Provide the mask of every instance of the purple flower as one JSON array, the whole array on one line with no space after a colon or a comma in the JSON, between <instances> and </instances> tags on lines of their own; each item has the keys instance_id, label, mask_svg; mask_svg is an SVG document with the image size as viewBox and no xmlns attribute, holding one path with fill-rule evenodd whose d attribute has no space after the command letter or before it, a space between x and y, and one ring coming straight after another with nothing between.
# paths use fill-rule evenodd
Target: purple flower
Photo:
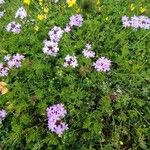
<instances>
[{"instance_id":1,"label":"purple flower","mask_svg":"<svg viewBox=\"0 0 150 150\"><path fill-rule=\"evenodd\" d=\"M74 68L78 66L78 63L76 58L77 57L68 55L65 57L64 64L63 66L66 67L70 66Z\"/></svg>"},{"instance_id":2,"label":"purple flower","mask_svg":"<svg viewBox=\"0 0 150 150\"><path fill-rule=\"evenodd\" d=\"M0 77L3 77L8 75L9 68L5 67L2 62L1 64L0 62Z\"/></svg>"},{"instance_id":3,"label":"purple flower","mask_svg":"<svg viewBox=\"0 0 150 150\"><path fill-rule=\"evenodd\" d=\"M148 17L144 16L135 16L131 17L131 19L128 18L130 17L124 16L122 18L123 27L132 27L134 29L139 29L137 28L146 29L150 29L150 19Z\"/></svg>"},{"instance_id":4,"label":"purple flower","mask_svg":"<svg viewBox=\"0 0 150 150\"><path fill-rule=\"evenodd\" d=\"M99 72L102 71L102 72L106 72L110 70L111 62L110 60L104 57L99 58L95 63L93 63L94 68Z\"/></svg>"},{"instance_id":5,"label":"purple flower","mask_svg":"<svg viewBox=\"0 0 150 150\"><path fill-rule=\"evenodd\" d=\"M44 43L43 52L48 55L52 56L56 56L59 50L58 43L53 42L51 41L45 40Z\"/></svg>"},{"instance_id":6,"label":"purple flower","mask_svg":"<svg viewBox=\"0 0 150 150\"><path fill-rule=\"evenodd\" d=\"M84 49L82 52L85 57L87 58L91 58L95 57L95 52L88 50Z\"/></svg>"},{"instance_id":7,"label":"purple flower","mask_svg":"<svg viewBox=\"0 0 150 150\"><path fill-rule=\"evenodd\" d=\"M69 32L71 31L71 28L68 24L64 29L64 31L68 33Z\"/></svg>"},{"instance_id":8,"label":"purple flower","mask_svg":"<svg viewBox=\"0 0 150 150\"><path fill-rule=\"evenodd\" d=\"M86 44L85 48L82 52L82 53L86 58L90 58L95 57L95 52L94 52L90 50L91 48L91 44L87 43L89 44Z\"/></svg>"},{"instance_id":9,"label":"purple flower","mask_svg":"<svg viewBox=\"0 0 150 150\"><path fill-rule=\"evenodd\" d=\"M69 24L72 28L72 26L81 27L82 26L83 18L80 14L77 14L72 16L71 15Z\"/></svg>"},{"instance_id":10,"label":"purple flower","mask_svg":"<svg viewBox=\"0 0 150 150\"><path fill-rule=\"evenodd\" d=\"M64 32L60 27L54 26L53 29L50 30L48 34L50 38L51 41L55 42L59 42Z\"/></svg>"},{"instance_id":11,"label":"purple flower","mask_svg":"<svg viewBox=\"0 0 150 150\"><path fill-rule=\"evenodd\" d=\"M22 20L27 17L27 13L25 9L22 7L20 7L17 11L15 17L16 18L20 18Z\"/></svg>"},{"instance_id":12,"label":"purple flower","mask_svg":"<svg viewBox=\"0 0 150 150\"><path fill-rule=\"evenodd\" d=\"M0 125L4 119L5 118L7 114L5 110L1 109L0 110Z\"/></svg>"},{"instance_id":13,"label":"purple flower","mask_svg":"<svg viewBox=\"0 0 150 150\"><path fill-rule=\"evenodd\" d=\"M14 20L13 22L11 22L6 26L6 30L9 32L11 32L15 34L16 34L20 33L21 29L21 25L20 24L15 22Z\"/></svg>"},{"instance_id":14,"label":"purple flower","mask_svg":"<svg viewBox=\"0 0 150 150\"><path fill-rule=\"evenodd\" d=\"M67 113L67 111L65 109L63 104L57 104L52 106L51 106L48 108L47 109L48 125L49 130L50 130L55 133L59 136L61 136L64 132L64 131L68 129L68 125L61 121L62 117L63 119Z\"/></svg>"}]
</instances>

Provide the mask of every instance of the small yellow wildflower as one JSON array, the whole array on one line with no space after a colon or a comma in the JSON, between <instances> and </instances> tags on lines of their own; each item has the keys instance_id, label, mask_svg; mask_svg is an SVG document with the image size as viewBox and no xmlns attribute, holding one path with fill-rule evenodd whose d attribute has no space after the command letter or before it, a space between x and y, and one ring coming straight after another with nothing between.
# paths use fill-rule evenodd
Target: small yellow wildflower
<instances>
[{"instance_id":1,"label":"small yellow wildflower","mask_svg":"<svg viewBox=\"0 0 150 150\"><path fill-rule=\"evenodd\" d=\"M79 13L81 12L81 9L79 7L76 12Z\"/></svg>"},{"instance_id":2,"label":"small yellow wildflower","mask_svg":"<svg viewBox=\"0 0 150 150\"><path fill-rule=\"evenodd\" d=\"M35 31L39 31L39 27L36 25L34 28Z\"/></svg>"},{"instance_id":3,"label":"small yellow wildflower","mask_svg":"<svg viewBox=\"0 0 150 150\"><path fill-rule=\"evenodd\" d=\"M133 11L135 9L135 5L132 3L130 6L131 11Z\"/></svg>"},{"instance_id":4,"label":"small yellow wildflower","mask_svg":"<svg viewBox=\"0 0 150 150\"><path fill-rule=\"evenodd\" d=\"M68 7L71 7L76 4L76 0L67 0Z\"/></svg>"},{"instance_id":5,"label":"small yellow wildflower","mask_svg":"<svg viewBox=\"0 0 150 150\"><path fill-rule=\"evenodd\" d=\"M44 13L48 13L49 9L46 7L43 8Z\"/></svg>"},{"instance_id":6,"label":"small yellow wildflower","mask_svg":"<svg viewBox=\"0 0 150 150\"><path fill-rule=\"evenodd\" d=\"M0 93L3 95L7 93L8 91L7 84L4 82L0 82Z\"/></svg>"},{"instance_id":7,"label":"small yellow wildflower","mask_svg":"<svg viewBox=\"0 0 150 150\"><path fill-rule=\"evenodd\" d=\"M26 5L30 5L30 0L23 0L23 3Z\"/></svg>"},{"instance_id":8,"label":"small yellow wildflower","mask_svg":"<svg viewBox=\"0 0 150 150\"><path fill-rule=\"evenodd\" d=\"M100 0L97 0L97 3L95 4L99 5L100 4Z\"/></svg>"},{"instance_id":9,"label":"small yellow wildflower","mask_svg":"<svg viewBox=\"0 0 150 150\"><path fill-rule=\"evenodd\" d=\"M123 145L123 142L121 141L119 141L120 145Z\"/></svg>"},{"instance_id":10,"label":"small yellow wildflower","mask_svg":"<svg viewBox=\"0 0 150 150\"><path fill-rule=\"evenodd\" d=\"M43 3L43 0L38 0L40 5L44 4Z\"/></svg>"},{"instance_id":11,"label":"small yellow wildflower","mask_svg":"<svg viewBox=\"0 0 150 150\"><path fill-rule=\"evenodd\" d=\"M105 20L108 21L109 17L106 17Z\"/></svg>"},{"instance_id":12,"label":"small yellow wildflower","mask_svg":"<svg viewBox=\"0 0 150 150\"><path fill-rule=\"evenodd\" d=\"M146 11L146 8L142 7L140 7L140 12L143 13Z\"/></svg>"},{"instance_id":13,"label":"small yellow wildflower","mask_svg":"<svg viewBox=\"0 0 150 150\"><path fill-rule=\"evenodd\" d=\"M45 18L44 15L39 15L38 14L37 19L41 21Z\"/></svg>"}]
</instances>

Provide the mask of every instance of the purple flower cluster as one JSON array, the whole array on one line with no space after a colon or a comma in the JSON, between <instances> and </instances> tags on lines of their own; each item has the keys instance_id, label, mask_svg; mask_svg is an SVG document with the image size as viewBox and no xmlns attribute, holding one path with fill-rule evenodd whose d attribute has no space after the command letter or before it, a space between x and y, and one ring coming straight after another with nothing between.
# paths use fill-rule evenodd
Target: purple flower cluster
<instances>
[{"instance_id":1,"label":"purple flower cluster","mask_svg":"<svg viewBox=\"0 0 150 150\"><path fill-rule=\"evenodd\" d=\"M5 118L7 114L5 110L1 109L0 110L0 125L4 119Z\"/></svg>"},{"instance_id":2,"label":"purple flower cluster","mask_svg":"<svg viewBox=\"0 0 150 150\"><path fill-rule=\"evenodd\" d=\"M60 40L64 32L60 27L54 26L52 30L50 30L48 34L49 35L49 39L51 40L44 40L44 43L43 52L48 55L52 56L56 56L59 50L58 43Z\"/></svg>"},{"instance_id":3,"label":"purple flower cluster","mask_svg":"<svg viewBox=\"0 0 150 150\"><path fill-rule=\"evenodd\" d=\"M6 55L4 58L5 63L3 64L4 63L0 63L0 76L2 76L3 77L8 75L9 70L13 68L17 68L21 67L21 63L23 59L24 61L24 56L20 54L16 53L18 54L16 54L12 56L10 55Z\"/></svg>"},{"instance_id":4,"label":"purple flower cluster","mask_svg":"<svg viewBox=\"0 0 150 150\"><path fill-rule=\"evenodd\" d=\"M78 66L78 63L76 57L74 56L67 55L65 58L64 63L64 67L66 67L70 66L74 68Z\"/></svg>"},{"instance_id":5,"label":"purple flower cluster","mask_svg":"<svg viewBox=\"0 0 150 150\"><path fill-rule=\"evenodd\" d=\"M58 104L51 106L48 108L47 109L48 125L49 130L50 130L55 133L59 136L61 136L64 132L64 131L68 129L68 125L61 121L63 120L60 119L64 118L67 113L67 111L65 109L63 104Z\"/></svg>"},{"instance_id":6,"label":"purple flower cluster","mask_svg":"<svg viewBox=\"0 0 150 150\"><path fill-rule=\"evenodd\" d=\"M111 62L110 60L104 57L99 58L95 63L93 63L94 68L99 72L102 71L102 72L106 72L110 70Z\"/></svg>"},{"instance_id":7,"label":"purple flower cluster","mask_svg":"<svg viewBox=\"0 0 150 150\"><path fill-rule=\"evenodd\" d=\"M135 16L131 17L131 19L128 18L130 17L124 16L122 17L122 21L123 27L127 28L125 27L131 27L135 29L141 28L142 29L150 29L150 18L149 18L145 16Z\"/></svg>"},{"instance_id":8,"label":"purple flower cluster","mask_svg":"<svg viewBox=\"0 0 150 150\"><path fill-rule=\"evenodd\" d=\"M17 11L15 17L16 18L20 18L22 20L27 17L27 13L25 9L22 7L20 7Z\"/></svg>"},{"instance_id":9,"label":"purple flower cluster","mask_svg":"<svg viewBox=\"0 0 150 150\"><path fill-rule=\"evenodd\" d=\"M79 14L75 14L77 15L74 15L70 17L70 21L66 26L64 30L66 32L70 32L71 30L74 26L77 27L81 27L83 22L83 17Z\"/></svg>"},{"instance_id":10,"label":"purple flower cluster","mask_svg":"<svg viewBox=\"0 0 150 150\"><path fill-rule=\"evenodd\" d=\"M14 21L11 22L7 24L9 25L6 26L6 30L9 32L11 32L15 34L19 34L21 31L21 24L18 23ZM18 18L22 20L27 17L27 13L25 9L22 7L20 7L17 11L15 15L15 18Z\"/></svg>"},{"instance_id":11,"label":"purple flower cluster","mask_svg":"<svg viewBox=\"0 0 150 150\"><path fill-rule=\"evenodd\" d=\"M0 11L0 20L4 15L4 11Z\"/></svg>"},{"instance_id":12,"label":"purple flower cluster","mask_svg":"<svg viewBox=\"0 0 150 150\"><path fill-rule=\"evenodd\" d=\"M9 32L11 32L15 34L16 34L20 33L21 29L21 25L20 24L15 22L14 20L13 22L11 22L6 26L6 30Z\"/></svg>"},{"instance_id":13,"label":"purple flower cluster","mask_svg":"<svg viewBox=\"0 0 150 150\"><path fill-rule=\"evenodd\" d=\"M95 57L95 52L94 52L90 50L91 48L91 44L86 44L86 46L84 50L83 49L82 54L87 58L91 58Z\"/></svg>"}]
</instances>

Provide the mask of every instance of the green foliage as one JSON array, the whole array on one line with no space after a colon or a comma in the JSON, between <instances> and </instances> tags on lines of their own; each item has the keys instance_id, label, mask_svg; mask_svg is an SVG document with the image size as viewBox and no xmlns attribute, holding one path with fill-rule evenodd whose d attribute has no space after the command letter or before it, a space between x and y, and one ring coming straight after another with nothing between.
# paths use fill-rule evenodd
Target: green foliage
<instances>
[{"instance_id":1,"label":"green foliage","mask_svg":"<svg viewBox=\"0 0 150 150\"><path fill-rule=\"evenodd\" d=\"M37 15L42 13L42 9L38 2L33 0L30 5L26 7L28 14L27 20L23 24L22 32L18 35L7 33L5 28L8 23L14 19L15 12L22 4L21 0L10 1L6 0L4 7L5 11L5 16L1 20L0 35L1 41L0 43L1 61L6 54L23 53L26 57L22 67L11 72L8 77L2 79L9 85L9 93L0 97L0 107L5 108L8 114L2 125L0 125L0 149L9 150L16 150L25 149L38 150L42 149L49 150L126 150L146 150L150 149L150 101L149 97L150 85L149 55L150 49L150 30L143 30L123 29L121 23L121 16L126 15L130 16L137 15L141 15L140 11L140 7L146 7L147 9L143 15L150 16L150 6L149 1L144 0L135 2L135 11L130 10L131 1L111 0L102 0L98 6L95 1L90 1L90 5L87 1L79 1L78 3L82 8L81 12L84 18L84 22L82 27L74 29L69 33L64 35L59 45L60 51L57 57L49 57L42 53L43 41L48 37L47 33L55 24L63 28L68 22L70 16L75 14L78 8L77 6L68 8L64 1L54 4L48 1L43 2L49 9L47 19L41 21L37 20ZM61 138L49 131L47 125L46 108L50 105L56 104L62 102L67 110L68 114L64 121L69 124L69 128ZM98 57L105 56L112 60L112 64L111 71L107 73L97 73L91 66L92 62L96 60L85 59L81 53L84 47L87 42L90 42ZM73 53L77 55L79 65L76 69L64 68L63 65L64 57L68 54L72 55ZM39 31L34 30L35 25L39 26ZM31 19L35 19L34 23Z\"/></svg>"}]
</instances>

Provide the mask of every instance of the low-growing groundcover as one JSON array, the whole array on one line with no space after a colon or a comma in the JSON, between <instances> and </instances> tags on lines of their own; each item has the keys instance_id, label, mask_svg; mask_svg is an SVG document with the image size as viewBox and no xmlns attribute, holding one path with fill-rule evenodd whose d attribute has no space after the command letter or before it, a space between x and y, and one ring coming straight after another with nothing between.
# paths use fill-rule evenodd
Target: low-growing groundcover
<instances>
[{"instance_id":1,"label":"low-growing groundcover","mask_svg":"<svg viewBox=\"0 0 150 150\"><path fill-rule=\"evenodd\" d=\"M25 149L30 150L37 150L41 149L50 150L133 150L150 150L150 98L149 100L150 82L150 30L142 26L137 26L136 18L134 15L150 17L150 5L149 0L129 1L131 0L105 0L95 1L85 0L68 2L70 1L60 0L56 3L49 0L10 0L0 0L0 17L0 64L1 71L0 84L0 149L9 150L21 150ZM53 43L52 37L48 36L56 25L64 31L62 37L59 29L59 34L54 39L59 41ZM69 18L77 14L83 16L72 22L74 25L70 27ZM15 14L20 7L23 13L22 17ZM57 129L54 127L63 127L63 130ZM129 18L134 22L127 22ZM27 13L24 12L21 7L23 7ZM121 22L125 20L125 25Z\"/></svg>"}]
</instances>

